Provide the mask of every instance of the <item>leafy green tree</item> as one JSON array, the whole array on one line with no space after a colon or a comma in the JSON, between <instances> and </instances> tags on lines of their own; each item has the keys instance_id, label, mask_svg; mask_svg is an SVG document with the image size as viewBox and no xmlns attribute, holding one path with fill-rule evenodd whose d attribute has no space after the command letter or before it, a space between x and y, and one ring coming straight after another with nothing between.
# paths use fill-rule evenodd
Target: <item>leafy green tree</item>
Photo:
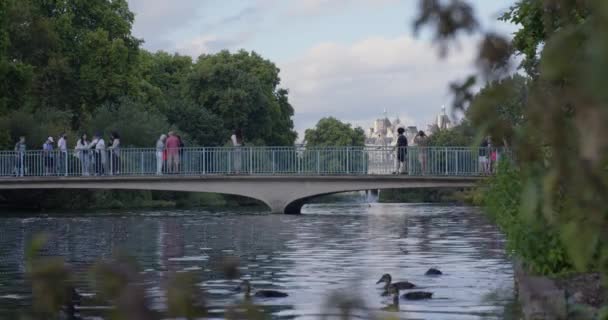
<instances>
[{"instance_id":1,"label":"leafy green tree","mask_svg":"<svg viewBox=\"0 0 608 320\"><path fill-rule=\"evenodd\" d=\"M496 81L490 82L475 96L466 112L466 116L475 128L485 128L493 133L495 139L502 143L503 138L508 143L512 142L518 129L526 122L525 106L528 95L528 80L523 76L516 74L516 75Z\"/></svg>"},{"instance_id":2,"label":"leafy green tree","mask_svg":"<svg viewBox=\"0 0 608 320\"><path fill-rule=\"evenodd\" d=\"M230 131L239 128L243 129L245 141L254 144L277 145L292 145L296 137L291 118L294 112L287 100L287 91L278 89L280 81L278 68L271 62L262 58L258 54L241 51L232 55L226 50L214 55L204 55L200 56L187 80L185 98L217 115L223 120L224 128Z\"/></svg>"},{"instance_id":3,"label":"leafy green tree","mask_svg":"<svg viewBox=\"0 0 608 320\"><path fill-rule=\"evenodd\" d=\"M83 130L88 133L90 138L96 132L100 132L107 138L112 131L118 132L121 137L121 145L124 147L153 147L156 141L162 133L167 133L171 128L166 118L162 115L158 113L147 112L142 105L129 99L125 99L116 104L106 104L97 109L93 118L85 123Z\"/></svg>"},{"instance_id":4,"label":"leafy green tree","mask_svg":"<svg viewBox=\"0 0 608 320\"><path fill-rule=\"evenodd\" d=\"M435 132L429 136L428 141L428 146L471 146L475 141L476 135L476 131L474 127L472 127L469 121L465 119L463 122L457 125L450 129L440 129Z\"/></svg>"},{"instance_id":5,"label":"leafy green tree","mask_svg":"<svg viewBox=\"0 0 608 320\"><path fill-rule=\"evenodd\" d=\"M129 10L126 0L106 1L61 1L5 0L0 8L0 22L2 26L0 33L0 75L13 80L1 86L4 107L0 109L18 109L29 105L35 110L53 108L71 113L72 119L71 126L75 129L79 127L84 116L103 103L118 101L121 97L133 94L136 89L136 64L140 41L131 36L131 28L134 16Z\"/></svg>"},{"instance_id":6,"label":"leafy green tree","mask_svg":"<svg viewBox=\"0 0 608 320\"><path fill-rule=\"evenodd\" d=\"M522 1L518 1L505 12L500 18L500 20L513 23L522 27L515 33L512 41L512 45L516 51L524 56L521 66L529 75L534 77L538 76L539 58L539 50L554 33L564 29L563 28L582 23L590 14L588 6L582 1L570 1L560 4L557 1L549 2L541 0L526 0Z\"/></svg>"},{"instance_id":7,"label":"leafy green tree","mask_svg":"<svg viewBox=\"0 0 608 320\"><path fill-rule=\"evenodd\" d=\"M516 197L523 199L517 215L523 222L538 221L551 225L558 235L555 239L563 245L568 255L564 265L572 265L579 271L601 270L605 285L608 283L608 204L605 196L608 191L608 117L608 91L604 90L608 82L608 75L605 71L608 64L608 39L605 35L608 30L608 2L601 0L565 1L520 0L503 18L518 23L521 27L512 43L488 34L483 38L495 41L484 41L477 60L492 66L502 65L515 53L527 55L524 67L530 77L523 94L516 83L507 82L489 89L474 103L476 121L483 133L499 136L505 134L504 125L509 116L520 114L500 111L505 105L514 107L506 110L517 110L517 104L510 100L524 96L522 123L514 129L513 148L522 186ZM458 17L451 8L433 0L421 0L421 18L431 15L437 19L424 19L448 39L453 38L470 24L452 23L451 19ZM497 69L480 70L485 78L494 79L504 77ZM474 96L460 90L458 97L464 97L468 100ZM458 6L468 9L472 9L467 2L461 1ZM537 254L554 254L540 250ZM523 231L522 236L531 236Z\"/></svg>"},{"instance_id":8,"label":"leafy green tree","mask_svg":"<svg viewBox=\"0 0 608 320\"><path fill-rule=\"evenodd\" d=\"M333 117L320 119L314 129L306 129L305 134L305 141L307 146L321 147L332 146L364 146L365 136L363 129L359 127L355 128L352 128L351 124L344 123Z\"/></svg>"},{"instance_id":9,"label":"leafy green tree","mask_svg":"<svg viewBox=\"0 0 608 320\"><path fill-rule=\"evenodd\" d=\"M177 54L170 54L163 51L151 53L141 49L139 57L139 71L141 79L138 99L148 106L150 110L157 110L168 116L175 107L176 102L181 103L183 99L183 89L187 78L192 69L193 65L191 57Z\"/></svg>"},{"instance_id":10,"label":"leafy green tree","mask_svg":"<svg viewBox=\"0 0 608 320\"><path fill-rule=\"evenodd\" d=\"M186 104L176 107L177 112L169 113L169 121L177 126L182 131L188 133L192 145L203 146L223 146L229 139L231 132L226 129L223 123L223 119L206 109L190 104Z\"/></svg>"}]
</instances>

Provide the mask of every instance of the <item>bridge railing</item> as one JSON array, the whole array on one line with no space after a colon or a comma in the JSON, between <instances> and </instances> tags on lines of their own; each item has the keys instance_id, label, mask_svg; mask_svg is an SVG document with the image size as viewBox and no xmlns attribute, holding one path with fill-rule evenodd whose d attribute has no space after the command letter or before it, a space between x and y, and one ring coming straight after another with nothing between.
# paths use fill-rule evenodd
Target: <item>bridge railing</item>
<instances>
[{"instance_id":1,"label":"bridge railing","mask_svg":"<svg viewBox=\"0 0 608 320\"><path fill-rule=\"evenodd\" d=\"M123 148L119 150L71 150L64 152L58 150L48 151L0 151L0 177L31 176L106 176L110 175L135 176L179 174L184 175L230 175L234 174L249 175L383 175L396 173L399 151L403 154L407 175L457 176L474 176L491 174L498 159L505 154L501 149L458 147L410 147L402 149L390 147L199 147L158 151L153 148Z\"/></svg>"}]
</instances>

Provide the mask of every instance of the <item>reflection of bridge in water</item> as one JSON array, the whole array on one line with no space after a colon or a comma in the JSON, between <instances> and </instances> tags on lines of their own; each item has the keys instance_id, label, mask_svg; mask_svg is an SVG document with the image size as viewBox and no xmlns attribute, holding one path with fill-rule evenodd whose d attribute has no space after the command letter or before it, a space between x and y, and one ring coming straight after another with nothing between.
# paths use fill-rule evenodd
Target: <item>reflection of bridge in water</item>
<instances>
[{"instance_id":1,"label":"reflection of bridge in water","mask_svg":"<svg viewBox=\"0 0 608 320\"><path fill-rule=\"evenodd\" d=\"M166 152L158 152L154 149L128 149L100 151L94 150L67 152L54 151L0 152L0 189L119 189L209 192L238 195L260 200L269 206L272 212L298 213L306 200L315 196L350 191L402 188L451 188L470 187L489 173L491 160L497 158L497 151L475 148L451 147L429 148L411 147L399 150L385 147L332 147L316 148L294 147L243 147L239 148L187 148ZM407 174L394 175L399 151L404 155Z\"/></svg>"}]
</instances>

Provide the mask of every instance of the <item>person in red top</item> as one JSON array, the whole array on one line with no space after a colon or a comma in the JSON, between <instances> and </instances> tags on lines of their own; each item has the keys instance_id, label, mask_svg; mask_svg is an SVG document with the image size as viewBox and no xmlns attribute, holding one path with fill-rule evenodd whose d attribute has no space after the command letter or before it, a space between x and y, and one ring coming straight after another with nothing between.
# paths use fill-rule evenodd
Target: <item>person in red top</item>
<instances>
[{"instance_id":1,"label":"person in red top","mask_svg":"<svg viewBox=\"0 0 608 320\"><path fill-rule=\"evenodd\" d=\"M174 132L169 132L169 136L166 141L165 145L167 152L167 168L170 173L177 173L179 166L179 155L180 141Z\"/></svg>"}]
</instances>

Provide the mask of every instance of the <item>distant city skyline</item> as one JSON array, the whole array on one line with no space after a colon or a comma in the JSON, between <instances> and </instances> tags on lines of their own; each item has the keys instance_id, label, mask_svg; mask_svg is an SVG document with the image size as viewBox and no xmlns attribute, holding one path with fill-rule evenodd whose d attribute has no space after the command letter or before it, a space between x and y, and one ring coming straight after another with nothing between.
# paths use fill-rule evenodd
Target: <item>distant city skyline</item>
<instances>
[{"instance_id":1,"label":"distant city skyline","mask_svg":"<svg viewBox=\"0 0 608 320\"><path fill-rule=\"evenodd\" d=\"M413 36L411 25L417 10L418 1L410 0L225 0L221 2L208 0L128 0L132 11L136 14L133 34L145 40L143 47L151 51L162 50L197 57L201 54L214 53L224 49L255 51L277 64L281 71L282 86L290 90L290 101L295 109L294 123L301 140L305 129L313 127L320 118L331 116L364 128L378 118L386 107L390 118L398 115L406 126L413 125L423 127L432 122L441 106L452 104L448 88L450 82L464 78L474 70L473 65L478 38L462 37L450 56L443 60L438 57L437 48L424 31L418 39ZM507 35L515 30L515 26L497 21L498 14L513 4L513 0L486 1L472 0L484 29Z\"/></svg>"}]
</instances>

